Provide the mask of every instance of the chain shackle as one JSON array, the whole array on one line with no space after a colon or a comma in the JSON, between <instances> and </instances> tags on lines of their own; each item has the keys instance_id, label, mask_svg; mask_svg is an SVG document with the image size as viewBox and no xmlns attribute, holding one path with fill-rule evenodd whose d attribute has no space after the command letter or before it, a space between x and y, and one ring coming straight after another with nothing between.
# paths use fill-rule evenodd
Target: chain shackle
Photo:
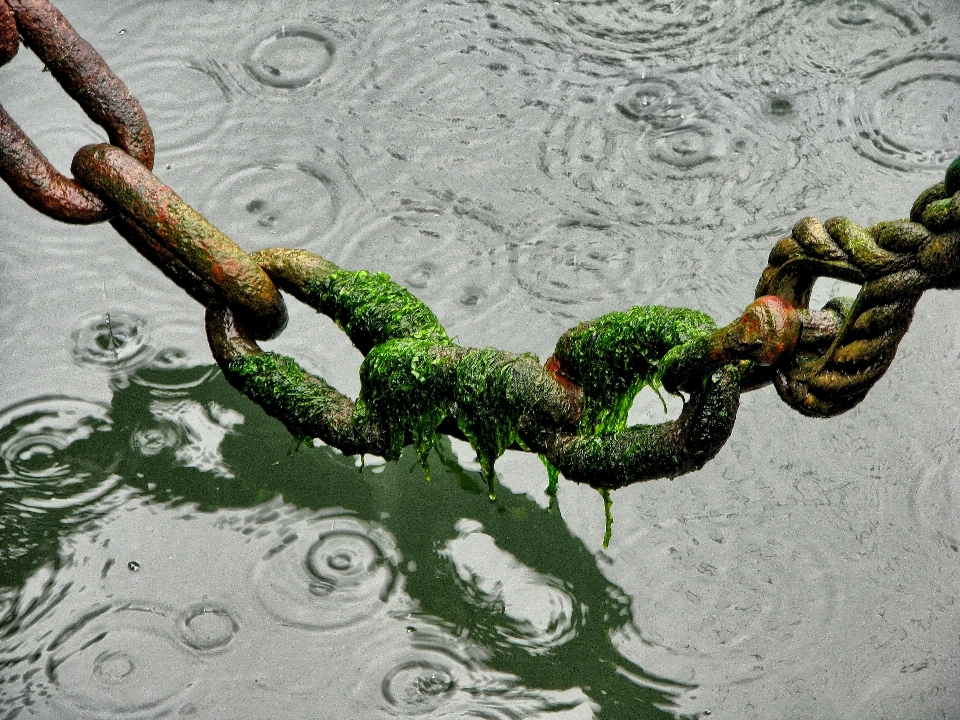
<instances>
[{"instance_id":1,"label":"chain shackle","mask_svg":"<svg viewBox=\"0 0 960 720\"><path fill-rule=\"evenodd\" d=\"M154 140L151 128L139 103L92 46L80 37L61 13L47 0L0 0L3 10L0 17L0 65L12 58L17 49L9 50L10 18L14 19L15 31L45 65L55 79L95 123L103 127L112 143L123 149L148 168L153 168ZM107 220L113 213L94 193L58 172L11 117L0 106L0 175L20 198L39 211L63 222L86 224Z\"/></svg>"},{"instance_id":2,"label":"chain shackle","mask_svg":"<svg viewBox=\"0 0 960 720\"><path fill-rule=\"evenodd\" d=\"M772 367L772 380L782 400L802 414L824 418L845 412L859 403L892 363L898 346L909 327L916 304L924 291L933 288L957 288L960 278L960 157L947 170L945 181L932 186L915 201L909 220L883 222L864 228L841 216L821 223L814 218L803 218L795 225L791 235L779 241L773 249L756 291L756 296L776 295L798 309L807 320L795 351ZM835 299L818 312L808 308L814 281L824 276L862 285L856 299ZM833 333L821 332L823 326L834 326Z\"/></svg>"},{"instance_id":3,"label":"chain shackle","mask_svg":"<svg viewBox=\"0 0 960 720\"><path fill-rule=\"evenodd\" d=\"M72 171L81 182L99 195L122 215L112 223L119 233L205 306L218 299L235 310L256 339L269 339L279 334L287 323L286 306L272 281L241 248L184 201L148 169L120 148L107 144L82 147L73 158Z\"/></svg>"}]
</instances>

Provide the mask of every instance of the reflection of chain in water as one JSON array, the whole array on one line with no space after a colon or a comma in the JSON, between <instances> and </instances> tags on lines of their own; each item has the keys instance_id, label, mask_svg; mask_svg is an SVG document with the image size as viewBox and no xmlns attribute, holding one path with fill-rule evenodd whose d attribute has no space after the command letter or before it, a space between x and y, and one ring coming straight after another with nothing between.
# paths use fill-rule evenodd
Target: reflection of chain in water
<instances>
[{"instance_id":1,"label":"reflection of chain in water","mask_svg":"<svg viewBox=\"0 0 960 720\"><path fill-rule=\"evenodd\" d=\"M584 621L584 608L557 579L544 576L524 566L511 555L497 546L495 540L484 532L478 523L463 520L458 524L459 536L444 545L441 555L454 565L467 599L481 606L501 610L481 616L480 623L489 622L489 627L477 626L470 628L471 637L478 643L488 642L507 647L520 647L532 655L543 654L573 639Z\"/></svg>"},{"instance_id":2,"label":"reflection of chain in water","mask_svg":"<svg viewBox=\"0 0 960 720\"><path fill-rule=\"evenodd\" d=\"M225 463L220 447L225 436L244 422L244 417L238 412L211 401L206 407L187 397L175 398L157 398L150 403L150 412L160 424L154 426L137 428L131 439L131 446L147 456L155 455L168 448L173 449L178 464L227 478L234 478L234 473Z\"/></svg>"},{"instance_id":3,"label":"reflection of chain in water","mask_svg":"<svg viewBox=\"0 0 960 720\"><path fill-rule=\"evenodd\" d=\"M108 470L90 462L83 444L104 438L113 428L108 408L96 403L63 397L45 397L20 403L0 412L0 455L5 465L5 471L0 479L6 502L15 497L19 503L37 508L64 508L90 503L110 490L118 479Z\"/></svg>"}]
</instances>

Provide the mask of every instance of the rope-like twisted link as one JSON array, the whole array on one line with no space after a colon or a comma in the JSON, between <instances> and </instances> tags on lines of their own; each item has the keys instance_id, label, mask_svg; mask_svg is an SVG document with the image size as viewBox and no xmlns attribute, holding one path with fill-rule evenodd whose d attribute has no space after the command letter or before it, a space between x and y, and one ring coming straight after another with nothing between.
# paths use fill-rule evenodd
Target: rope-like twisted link
<instances>
[{"instance_id":1,"label":"rope-like twisted link","mask_svg":"<svg viewBox=\"0 0 960 720\"><path fill-rule=\"evenodd\" d=\"M802 218L794 227L791 235L779 241L771 252L755 296L777 295L805 313L804 330L794 353L772 366L772 380L783 401L805 415L824 417L840 414L858 404L892 363L898 345L908 329L917 303L925 290L933 288L957 288L960 281L960 157L948 168L945 181L932 186L916 200L908 220L881 222L866 228L840 216L821 223L814 218ZM811 292L817 277L831 277L862 285L855 300L834 299L819 314L808 310ZM838 326L834 335L819 332L824 324Z\"/></svg>"}]
</instances>

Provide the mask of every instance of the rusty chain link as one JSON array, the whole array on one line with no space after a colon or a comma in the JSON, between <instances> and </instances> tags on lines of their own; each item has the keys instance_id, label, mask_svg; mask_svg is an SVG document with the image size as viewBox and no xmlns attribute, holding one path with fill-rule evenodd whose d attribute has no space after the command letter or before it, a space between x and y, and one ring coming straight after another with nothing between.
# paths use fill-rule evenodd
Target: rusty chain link
<instances>
[{"instance_id":1,"label":"rusty chain link","mask_svg":"<svg viewBox=\"0 0 960 720\"><path fill-rule=\"evenodd\" d=\"M509 446L541 453L551 471L602 490L697 470L718 453L732 431L741 393L772 383L785 403L807 416L829 417L855 407L889 367L924 290L960 288L960 157L947 168L945 179L919 196L907 220L883 222L864 228L845 218L803 219L773 248L751 304L739 319L719 330L706 314L680 308L638 307L581 324L564 334L544 366L531 355L457 346L428 307L383 274L344 270L305 250L269 249L248 255L152 174L154 138L140 105L92 47L81 38L48 0L0 0L0 66L15 56L20 38L45 64L54 78L107 133L111 143L81 147L72 163L73 180L60 175L0 106L0 175L27 204L60 221L76 223L110 222L122 237L207 308L206 325L211 351L229 381L300 437L318 438L348 454L370 453L396 459L404 446L414 444L424 464L438 432L462 437L472 444L493 491L493 463ZM360 397L354 402L289 358L260 350L256 341L276 337L287 323L287 310L278 288L334 319L363 354ZM655 425L625 425L631 401L645 384L688 394L679 419ZM819 310L808 307L813 286L823 276L861 285L857 298L835 298Z\"/></svg>"}]
</instances>

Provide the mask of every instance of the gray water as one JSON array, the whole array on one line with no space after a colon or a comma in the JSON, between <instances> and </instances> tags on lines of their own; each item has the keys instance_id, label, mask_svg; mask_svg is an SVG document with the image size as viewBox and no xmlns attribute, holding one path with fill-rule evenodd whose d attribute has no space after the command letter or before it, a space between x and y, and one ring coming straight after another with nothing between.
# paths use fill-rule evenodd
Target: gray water
<instances>
[{"instance_id":1,"label":"gray water","mask_svg":"<svg viewBox=\"0 0 960 720\"><path fill-rule=\"evenodd\" d=\"M956 293L928 292L892 368L860 406L838 418L811 421L786 408L770 388L745 396L732 439L702 472L616 491L612 542L604 551L602 497L562 479L556 508L549 507L537 458L510 452L497 463L503 490L491 503L466 445L444 444L433 459L430 483L410 456L393 466L294 444L284 429L231 389L212 366L199 308L105 226L73 228L42 218L0 186L0 457L0 718L236 718L477 717L960 718L960 470L957 466L960 356ZM461 344L549 354L559 334L581 320L640 303L698 308L727 323L749 302L770 248L802 216L846 215L863 224L899 217L960 151L960 7L954 2L739 1L665 2L151 2L71 0L60 7L141 100L158 137L157 174L247 250L278 245L307 248L345 267L385 271L424 300ZM78 146L104 138L24 49L0 74L0 101L62 170ZM292 302L290 327L270 345L355 396L360 356L330 323ZM631 415L634 422L662 422L659 399L641 394ZM822 302L842 289L823 281L815 295Z\"/></svg>"}]
</instances>

